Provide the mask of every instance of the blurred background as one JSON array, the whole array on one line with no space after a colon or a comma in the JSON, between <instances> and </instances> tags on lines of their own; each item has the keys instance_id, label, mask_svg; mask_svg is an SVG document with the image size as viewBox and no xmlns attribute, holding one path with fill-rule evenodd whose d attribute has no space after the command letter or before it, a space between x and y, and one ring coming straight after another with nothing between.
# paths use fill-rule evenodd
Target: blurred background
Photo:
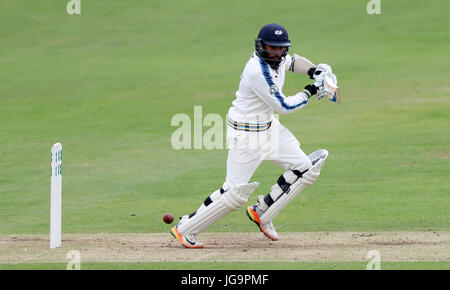
<instances>
[{"instance_id":1,"label":"blurred background","mask_svg":"<svg viewBox=\"0 0 450 290\"><path fill-rule=\"evenodd\" d=\"M172 116L180 113L193 116L194 106L202 106L203 114L219 114L224 118L237 90L241 72L254 49L254 39L263 24L275 22L287 27L292 44L290 53L299 53L315 63L330 63L339 80L343 102L338 106L326 100L311 100L305 108L295 113L281 116L280 120L300 141L305 153L325 147L330 153L319 180L284 210L275 221L278 231L449 230L450 177L450 54L449 1L381 0L381 14L369 15L366 9L369 1L331 0L305 1L207 1L81 0L81 15L69 15L66 10L67 1L55 0L29 1L1 0L0 9L0 234L49 233L50 146L59 141L64 147L63 184L63 233L128 232L167 232L170 228L162 222L162 215L169 211L177 217L194 211L208 195L222 185L226 171L227 150L174 150L169 140L176 127L171 126ZM262 184L248 202L253 204L257 195L266 194L283 170L265 161L252 178ZM215 224L207 231L254 231L254 225L249 223L242 208ZM293 95L311 81L305 76L288 74L284 90L285 95Z\"/></svg>"}]
</instances>

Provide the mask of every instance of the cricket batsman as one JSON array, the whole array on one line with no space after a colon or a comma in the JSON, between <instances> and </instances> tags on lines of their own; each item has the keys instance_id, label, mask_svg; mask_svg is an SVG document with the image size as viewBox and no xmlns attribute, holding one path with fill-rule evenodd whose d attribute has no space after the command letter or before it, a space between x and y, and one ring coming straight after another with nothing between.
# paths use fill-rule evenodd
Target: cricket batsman
<instances>
[{"instance_id":1,"label":"cricket batsman","mask_svg":"<svg viewBox=\"0 0 450 290\"><path fill-rule=\"evenodd\" d=\"M276 241L279 237L272 222L284 207L288 204L306 187L310 185L319 177L321 169L328 155L325 149L315 151L308 156L302 150L296 137L275 118L274 113L282 114L293 113L305 107L312 96L316 95L318 99L326 97L335 102L340 95L336 95L337 80L330 66L326 64L315 65L307 59L298 55L289 55L290 40L286 29L281 25L273 23L262 26L255 41L255 49L241 74L239 86L227 116L227 145L229 149L227 161L227 173L225 181L221 187L208 196L197 210L188 215L184 215L176 226L171 229L171 233L186 248L202 248L204 244L197 241L197 236L211 225L231 212L237 210L247 203L249 196L259 187L259 182L249 182L252 176L263 160L270 160L285 170L265 196L259 196L257 202L246 209L247 217L257 225L261 232L271 240ZM282 93L286 71L308 75L314 82L292 96L286 96Z\"/></svg>"}]
</instances>

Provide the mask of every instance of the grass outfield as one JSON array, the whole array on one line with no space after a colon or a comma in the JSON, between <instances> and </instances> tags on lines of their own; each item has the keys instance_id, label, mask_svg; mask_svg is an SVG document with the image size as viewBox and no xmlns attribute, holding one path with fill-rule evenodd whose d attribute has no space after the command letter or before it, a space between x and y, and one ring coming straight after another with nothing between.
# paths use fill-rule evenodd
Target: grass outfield
<instances>
[{"instance_id":1,"label":"grass outfield","mask_svg":"<svg viewBox=\"0 0 450 290\"><path fill-rule=\"evenodd\" d=\"M320 263L291 262L277 263L253 263L249 262L231 263L205 263L196 262L192 263L83 263L79 266L81 270L221 270L225 269L230 270L366 270L367 264L363 262L342 262ZM433 270L450 270L450 262L386 262L380 264L380 270L420 270L424 269ZM67 270L67 264L59 263L45 263L41 264L30 263L26 264L0 264L0 270Z\"/></svg>"},{"instance_id":2,"label":"grass outfield","mask_svg":"<svg viewBox=\"0 0 450 290\"><path fill-rule=\"evenodd\" d=\"M60 141L64 148L63 193L63 233L156 233L168 231L168 226L162 222L163 213L170 212L177 217L194 211L206 197L224 182L227 150L173 150L169 140L176 127L171 127L171 117L179 112L193 116L193 106L202 105L204 115L214 113L224 117L233 99L243 67L253 50L253 40L262 24L277 22L287 27L292 44L291 51L301 54L315 62L331 63L340 83L344 103L337 106L325 100L312 99L302 111L280 117L281 122L298 137L306 154L323 147L330 153L319 179L281 213L274 222L280 232L353 231L449 231L450 177L450 100L450 49L448 21L449 1L382 1L381 15L367 15L365 1L284 1L282 5L272 1L91 1L82 1L82 15L68 16L65 10L66 1L47 0L27 1L3 0L0 12L0 168L0 234L47 234L49 230L50 146ZM207 232L246 232L257 231L242 209L227 216L209 228ZM250 197L249 204L256 200L257 195L266 194L283 171L269 162L262 164L252 179L261 182L260 188ZM306 77L288 74L284 91L286 95L291 95L311 81ZM397 264L401 267L449 268L447 263ZM306 267L329 268L336 264L286 264L286 267ZM85 267L132 267L136 265L93 263ZM191 264L150 264L136 266L176 268ZM344 264L337 267L362 267L361 263ZM38 266L18 264L10 267L33 267ZM222 268L237 266L223 263Z\"/></svg>"}]
</instances>

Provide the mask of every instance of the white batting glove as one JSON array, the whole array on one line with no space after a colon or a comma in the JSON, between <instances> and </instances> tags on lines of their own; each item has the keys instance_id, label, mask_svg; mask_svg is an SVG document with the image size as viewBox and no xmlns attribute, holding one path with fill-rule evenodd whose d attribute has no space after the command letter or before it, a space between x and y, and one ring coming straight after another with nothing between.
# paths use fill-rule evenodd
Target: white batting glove
<instances>
[{"instance_id":1,"label":"white batting glove","mask_svg":"<svg viewBox=\"0 0 450 290\"><path fill-rule=\"evenodd\" d=\"M332 70L330 65L322 63L308 70L307 74L309 75L310 79L316 79L321 77L319 76L323 73L332 73Z\"/></svg>"},{"instance_id":2,"label":"white batting glove","mask_svg":"<svg viewBox=\"0 0 450 290\"><path fill-rule=\"evenodd\" d=\"M336 91L337 87L337 79L335 75L330 71L326 72L322 71L321 73L316 76L315 77L315 81L316 80L314 84L316 86L317 90L317 98L320 99L326 96L327 97L331 99L334 95Z\"/></svg>"},{"instance_id":3,"label":"white batting glove","mask_svg":"<svg viewBox=\"0 0 450 290\"><path fill-rule=\"evenodd\" d=\"M318 71L322 71L328 73L332 73L332 69L330 65L322 63L316 66L316 72Z\"/></svg>"}]
</instances>

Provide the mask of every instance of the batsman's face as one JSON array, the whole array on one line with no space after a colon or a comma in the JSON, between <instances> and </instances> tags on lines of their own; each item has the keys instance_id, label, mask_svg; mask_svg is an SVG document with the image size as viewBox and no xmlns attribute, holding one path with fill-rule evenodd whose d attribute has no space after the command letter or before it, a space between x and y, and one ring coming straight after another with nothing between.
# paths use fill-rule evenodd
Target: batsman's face
<instances>
[{"instance_id":1,"label":"batsman's face","mask_svg":"<svg viewBox=\"0 0 450 290\"><path fill-rule=\"evenodd\" d=\"M280 60L283 53L285 52L286 48L287 47L275 46L265 45L265 49L267 52L269 58L275 60Z\"/></svg>"}]
</instances>

